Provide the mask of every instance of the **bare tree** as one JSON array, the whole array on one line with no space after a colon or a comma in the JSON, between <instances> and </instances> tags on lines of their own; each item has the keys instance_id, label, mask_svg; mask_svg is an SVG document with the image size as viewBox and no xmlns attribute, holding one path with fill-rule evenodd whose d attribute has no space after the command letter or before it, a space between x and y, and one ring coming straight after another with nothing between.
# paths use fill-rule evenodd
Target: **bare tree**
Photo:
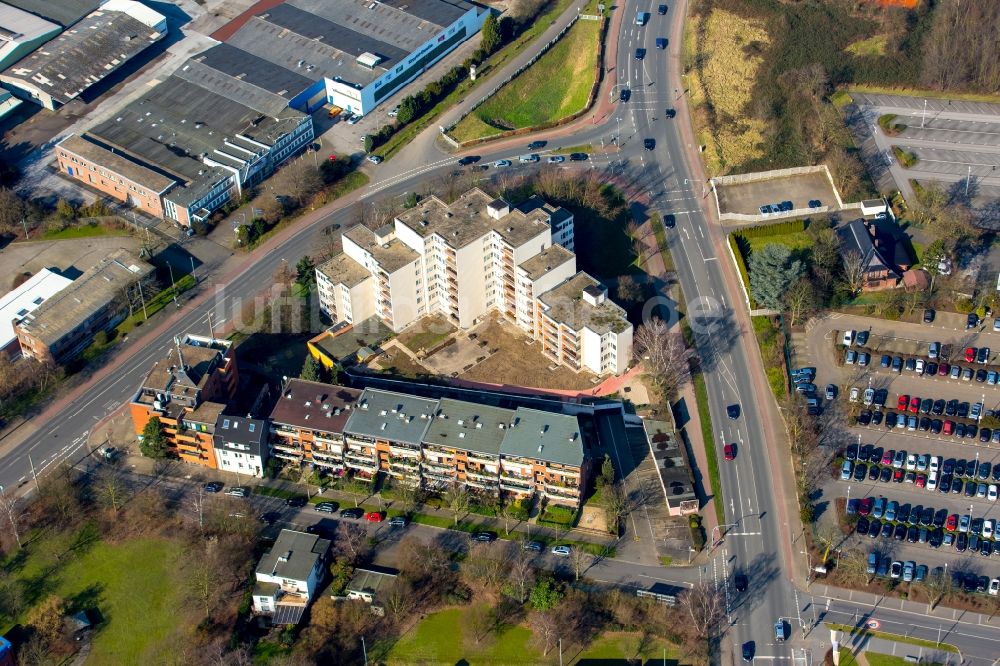
<instances>
[{"instance_id":1,"label":"bare tree","mask_svg":"<svg viewBox=\"0 0 1000 666\"><path fill-rule=\"evenodd\" d=\"M505 593L519 603L524 603L527 599L530 591L535 582L535 571L528 552L521 548L516 555L510 560L507 572L507 582L504 586Z\"/></svg>"},{"instance_id":2,"label":"bare tree","mask_svg":"<svg viewBox=\"0 0 1000 666\"><path fill-rule=\"evenodd\" d=\"M464 484L455 482L446 490L443 497L449 508L453 512L454 524L457 526L459 518L462 514L466 513L468 509L470 501L468 489Z\"/></svg>"},{"instance_id":3,"label":"bare tree","mask_svg":"<svg viewBox=\"0 0 1000 666\"><path fill-rule=\"evenodd\" d=\"M928 594L928 601L927 612L929 613L946 596L952 591L952 582L951 578L941 571L937 571L928 576L924 584Z\"/></svg>"},{"instance_id":4,"label":"bare tree","mask_svg":"<svg viewBox=\"0 0 1000 666\"><path fill-rule=\"evenodd\" d=\"M335 542L343 550L344 554L348 554L352 558L352 563L359 561L367 551L367 532L362 526L351 523L344 522L340 522L336 530L337 538Z\"/></svg>"},{"instance_id":5,"label":"bare tree","mask_svg":"<svg viewBox=\"0 0 1000 666\"><path fill-rule=\"evenodd\" d=\"M702 639L708 638L716 626L725 615L725 603L721 591L709 582L699 582L689 590L684 591L678 595L679 608L691 618L691 625L698 637Z\"/></svg>"},{"instance_id":6,"label":"bare tree","mask_svg":"<svg viewBox=\"0 0 1000 666\"><path fill-rule=\"evenodd\" d=\"M204 530L204 515L206 496L204 484L198 484L197 489L192 500L192 507L198 519L199 528Z\"/></svg>"},{"instance_id":7,"label":"bare tree","mask_svg":"<svg viewBox=\"0 0 1000 666\"><path fill-rule=\"evenodd\" d=\"M412 607L413 592L412 587L408 581L402 578L397 578L380 597L380 600L389 611L394 621L398 622Z\"/></svg>"},{"instance_id":8,"label":"bare tree","mask_svg":"<svg viewBox=\"0 0 1000 666\"><path fill-rule=\"evenodd\" d=\"M536 640L542 648L543 656L547 655L554 645L556 637L557 627L557 623L552 611L546 611L542 612L533 612L529 618L529 622L535 634Z\"/></svg>"},{"instance_id":9,"label":"bare tree","mask_svg":"<svg viewBox=\"0 0 1000 666\"><path fill-rule=\"evenodd\" d=\"M607 519L609 523L609 528L614 534L618 535L621 530L621 523L628 514L630 510L630 503L628 494L622 482L618 482L606 487L605 502Z\"/></svg>"},{"instance_id":10,"label":"bare tree","mask_svg":"<svg viewBox=\"0 0 1000 666\"><path fill-rule=\"evenodd\" d=\"M864 263L864 259L860 252L856 250L850 250L843 255L843 276L845 284L852 295L860 294L865 284L866 272Z\"/></svg>"},{"instance_id":11,"label":"bare tree","mask_svg":"<svg viewBox=\"0 0 1000 666\"><path fill-rule=\"evenodd\" d=\"M816 289L807 278L802 278L792 285L785 297L785 301L788 311L790 325L795 326L803 319L815 312L817 305Z\"/></svg>"},{"instance_id":12,"label":"bare tree","mask_svg":"<svg viewBox=\"0 0 1000 666\"><path fill-rule=\"evenodd\" d=\"M571 547L570 558L574 571L575 581L579 581L588 561L589 557L582 547L576 546Z\"/></svg>"},{"instance_id":13,"label":"bare tree","mask_svg":"<svg viewBox=\"0 0 1000 666\"><path fill-rule=\"evenodd\" d=\"M690 379L690 364L693 354L691 350L687 348L679 331L672 331L666 322L659 318L653 318L647 323L640 326L635 333L634 340L635 356L646 364L647 374L662 393L665 399L671 399L681 385Z\"/></svg>"},{"instance_id":14,"label":"bare tree","mask_svg":"<svg viewBox=\"0 0 1000 666\"><path fill-rule=\"evenodd\" d=\"M191 600L198 604L204 612L204 618L210 618L219 598L219 592L218 588L220 580L218 559L216 553L217 541L209 540L201 547L196 549L191 553L188 564L185 568L185 578Z\"/></svg>"},{"instance_id":15,"label":"bare tree","mask_svg":"<svg viewBox=\"0 0 1000 666\"><path fill-rule=\"evenodd\" d=\"M117 468L104 466L98 473L93 487L99 502L116 514L127 501L128 489L123 476Z\"/></svg>"},{"instance_id":16,"label":"bare tree","mask_svg":"<svg viewBox=\"0 0 1000 666\"><path fill-rule=\"evenodd\" d=\"M19 550L22 545L20 539L20 525L26 514L21 502L21 498L15 495L6 493L0 490L0 516L6 524L17 545Z\"/></svg>"}]
</instances>

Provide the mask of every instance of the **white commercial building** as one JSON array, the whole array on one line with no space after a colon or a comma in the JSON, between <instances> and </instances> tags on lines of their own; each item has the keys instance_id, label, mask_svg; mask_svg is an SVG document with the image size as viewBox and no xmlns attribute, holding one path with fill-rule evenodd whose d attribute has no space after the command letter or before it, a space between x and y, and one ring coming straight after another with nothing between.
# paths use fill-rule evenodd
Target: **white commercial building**
<instances>
[{"instance_id":1,"label":"white commercial building","mask_svg":"<svg viewBox=\"0 0 1000 666\"><path fill-rule=\"evenodd\" d=\"M37 308L46 300L71 284L72 280L49 270L43 268L21 285L0 298L0 353L5 353L10 358L16 358L21 352L13 322L21 320Z\"/></svg>"},{"instance_id":2,"label":"white commercial building","mask_svg":"<svg viewBox=\"0 0 1000 666\"><path fill-rule=\"evenodd\" d=\"M622 309L608 300L596 280L577 271L573 245L573 219L571 213L533 198L518 210L473 188L450 205L433 196L395 218L394 223L375 231L359 225L343 233L343 252L317 268L317 279L321 310L336 322L356 323L376 314L397 333L428 314L443 314L458 328L471 328L489 312L495 310L543 343L543 352L578 371L584 369L600 374L621 374L630 362L632 329ZM552 341L545 337L554 329L557 334Z\"/></svg>"},{"instance_id":3,"label":"white commercial building","mask_svg":"<svg viewBox=\"0 0 1000 666\"><path fill-rule=\"evenodd\" d=\"M263 555L255 571L256 584L253 590L253 608L256 613L271 616L272 625L296 625L316 593L318 585L324 576L326 556L331 542L312 534L286 529L282 529L272 548Z\"/></svg>"}]
</instances>

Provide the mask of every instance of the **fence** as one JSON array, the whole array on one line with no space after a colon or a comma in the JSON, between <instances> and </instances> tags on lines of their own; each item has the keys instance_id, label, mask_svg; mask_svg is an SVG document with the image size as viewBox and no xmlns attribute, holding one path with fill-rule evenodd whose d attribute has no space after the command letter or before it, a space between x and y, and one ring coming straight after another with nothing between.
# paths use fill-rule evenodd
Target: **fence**
<instances>
[{"instance_id":1,"label":"fence","mask_svg":"<svg viewBox=\"0 0 1000 666\"><path fill-rule=\"evenodd\" d=\"M846 209L859 209L863 206L860 202L844 204L838 190L826 165L797 167L742 174L715 177L710 180L717 210L720 221L741 222L755 222L813 215ZM814 208L797 209L764 215L756 214L722 213L718 197L717 186L733 185L750 183L816 173L822 173L828 181L837 203L837 207L825 206Z\"/></svg>"},{"instance_id":2,"label":"fence","mask_svg":"<svg viewBox=\"0 0 1000 666\"><path fill-rule=\"evenodd\" d=\"M498 84L469 108L469 110L443 131L443 135L452 143L464 147L470 147L501 138L530 133L563 125L576 120L590 109L596 99L604 74L605 37L608 23L604 17L579 14L532 58L508 77ZM557 43L579 19L590 20L601 20L602 24L599 33L599 52L597 62L595 80L585 105L580 111L558 120L527 128L502 131L490 136L459 143L446 133L451 131L463 120L510 82L534 64Z\"/></svg>"}]
</instances>

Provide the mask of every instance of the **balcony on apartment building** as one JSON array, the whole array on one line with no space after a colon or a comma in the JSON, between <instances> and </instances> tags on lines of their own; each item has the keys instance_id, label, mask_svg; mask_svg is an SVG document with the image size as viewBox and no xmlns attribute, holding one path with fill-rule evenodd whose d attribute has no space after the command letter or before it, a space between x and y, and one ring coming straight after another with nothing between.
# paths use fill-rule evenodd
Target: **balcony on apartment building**
<instances>
[{"instance_id":1,"label":"balcony on apartment building","mask_svg":"<svg viewBox=\"0 0 1000 666\"><path fill-rule=\"evenodd\" d=\"M495 472L492 473L487 471L469 468L464 471L467 477L471 479L484 480L492 480L495 486L500 477L499 473Z\"/></svg>"},{"instance_id":2,"label":"balcony on apartment building","mask_svg":"<svg viewBox=\"0 0 1000 666\"><path fill-rule=\"evenodd\" d=\"M499 487L498 479L494 478L491 480L483 480L476 478L472 478L470 477L465 480L466 485L479 489L490 491L494 494L498 493Z\"/></svg>"},{"instance_id":3,"label":"balcony on apartment building","mask_svg":"<svg viewBox=\"0 0 1000 666\"><path fill-rule=\"evenodd\" d=\"M576 499L580 497L580 487L578 486L556 481L543 481L544 494L557 497L571 499Z\"/></svg>"},{"instance_id":4,"label":"balcony on apartment building","mask_svg":"<svg viewBox=\"0 0 1000 666\"><path fill-rule=\"evenodd\" d=\"M390 468L395 468L413 470L419 469L420 465L420 461L417 459L409 457L404 457L390 456L387 462L390 466Z\"/></svg>"},{"instance_id":5,"label":"balcony on apartment building","mask_svg":"<svg viewBox=\"0 0 1000 666\"><path fill-rule=\"evenodd\" d=\"M476 452L466 452L466 458L469 464L492 465L499 465L499 457L494 456L492 457Z\"/></svg>"},{"instance_id":6,"label":"balcony on apartment building","mask_svg":"<svg viewBox=\"0 0 1000 666\"><path fill-rule=\"evenodd\" d=\"M344 459L350 464L365 464L375 466L377 463L377 458L373 455L367 455L348 450L344 455Z\"/></svg>"}]
</instances>

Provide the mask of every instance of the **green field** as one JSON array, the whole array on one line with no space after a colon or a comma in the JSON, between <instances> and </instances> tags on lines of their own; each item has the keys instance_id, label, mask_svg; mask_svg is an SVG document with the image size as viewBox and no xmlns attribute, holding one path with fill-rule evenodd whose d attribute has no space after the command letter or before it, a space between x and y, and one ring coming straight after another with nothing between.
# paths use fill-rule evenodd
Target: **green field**
<instances>
[{"instance_id":1,"label":"green field","mask_svg":"<svg viewBox=\"0 0 1000 666\"><path fill-rule=\"evenodd\" d=\"M770 318L765 316L753 316L751 320L760 349L770 387L776 398L780 400L787 395L787 385L783 369L785 364L784 359L784 351L781 347L778 332Z\"/></svg>"},{"instance_id":2,"label":"green field","mask_svg":"<svg viewBox=\"0 0 1000 666\"><path fill-rule=\"evenodd\" d=\"M88 664L109 664L170 663L177 657L174 646L183 644L176 632L185 630L186 623L180 613L185 601L183 595L183 570L176 565L183 555L182 543L155 538L144 538L113 544L98 541L87 545L85 537L90 533L82 530L75 543L66 537L40 538L25 547L26 556L22 565L12 573L26 585L26 602L40 601L52 593L62 597L72 611L96 609L103 619L94 636Z\"/></svg>"},{"instance_id":3,"label":"green field","mask_svg":"<svg viewBox=\"0 0 1000 666\"><path fill-rule=\"evenodd\" d=\"M791 250L793 259L797 259L808 265L811 260L812 248L814 241L810 235L804 231L768 236L745 237L749 244L752 252L770 244L778 244L786 246ZM746 259L749 267L749 255Z\"/></svg>"},{"instance_id":4,"label":"green field","mask_svg":"<svg viewBox=\"0 0 1000 666\"><path fill-rule=\"evenodd\" d=\"M725 524L724 505L718 459L711 419L707 389L703 373L697 372L693 378L695 388L697 409L706 453L709 480L712 486L716 514L720 525Z\"/></svg>"},{"instance_id":5,"label":"green field","mask_svg":"<svg viewBox=\"0 0 1000 666\"><path fill-rule=\"evenodd\" d=\"M506 626L498 634L482 637L477 645L469 619L470 607L448 609L430 614L388 649L383 661L389 664L487 664L499 666L559 664L558 650L553 648L546 657L532 639L532 631L524 625ZM602 634L584 650L564 642L564 663L571 664L594 660L590 663L623 663L625 659L638 659L645 663L660 664L666 653L667 666L677 666L676 653L673 645L661 639L628 632ZM378 650L382 645L371 652L381 659Z\"/></svg>"},{"instance_id":6,"label":"green field","mask_svg":"<svg viewBox=\"0 0 1000 666\"><path fill-rule=\"evenodd\" d=\"M45 231L42 235L42 240L64 240L103 236L125 236L129 233L122 229L113 228L95 224L84 224L76 226L69 226L64 229Z\"/></svg>"},{"instance_id":7,"label":"green field","mask_svg":"<svg viewBox=\"0 0 1000 666\"><path fill-rule=\"evenodd\" d=\"M593 86L599 49L600 22L579 19L555 45L534 64L505 86L495 95L458 123L451 133L452 137L460 142L487 137L508 130L532 127L559 120L584 109Z\"/></svg>"}]
</instances>

